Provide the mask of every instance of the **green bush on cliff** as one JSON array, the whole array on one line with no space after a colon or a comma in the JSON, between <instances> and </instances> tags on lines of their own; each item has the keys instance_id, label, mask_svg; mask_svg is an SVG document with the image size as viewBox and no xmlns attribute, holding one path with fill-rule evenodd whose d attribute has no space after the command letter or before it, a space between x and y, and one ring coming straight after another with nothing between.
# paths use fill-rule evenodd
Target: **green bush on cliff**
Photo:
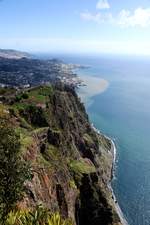
<instances>
[{"instance_id":1,"label":"green bush on cliff","mask_svg":"<svg viewBox=\"0 0 150 225\"><path fill-rule=\"evenodd\" d=\"M86 134L88 133L84 134L83 138L85 142L89 145L93 145L93 141L92 137L88 134Z\"/></svg>"},{"instance_id":2,"label":"green bush on cliff","mask_svg":"<svg viewBox=\"0 0 150 225\"><path fill-rule=\"evenodd\" d=\"M20 154L20 144L19 137L16 133L14 129L9 125L9 121L2 121L1 119L0 124L0 221L4 221L7 215L13 208L17 202L19 200L22 198L24 189L24 182L28 177L29 179L29 170L27 164L21 159Z\"/></svg>"},{"instance_id":3,"label":"green bush on cliff","mask_svg":"<svg viewBox=\"0 0 150 225\"><path fill-rule=\"evenodd\" d=\"M58 212L54 213L52 213L47 210L43 209L43 207L37 207L37 209L33 211L21 210L19 212L19 210L15 212L15 211L10 212L5 223L5 225L73 225L73 223L68 219L62 219L62 218Z\"/></svg>"},{"instance_id":4,"label":"green bush on cliff","mask_svg":"<svg viewBox=\"0 0 150 225\"><path fill-rule=\"evenodd\" d=\"M95 168L94 165L91 164L83 160L73 160L70 162L70 166L69 164L71 171L72 171L76 173L86 174L90 173L94 173L95 172Z\"/></svg>"},{"instance_id":5,"label":"green bush on cliff","mask_svg":"<svg viewBox=\"0 0 150 225\"><path fill-rule=\"evenodd\" d=\"M17 110L18 108L20 118L23 118L26 122L25 126L27 127L28 126L32 126L36 128L41 127L47 127L48 125L46 120L44 110L40 107L35 106L37 105L31 104L18 104L20 105L15 105L16 108L17 106Z\"/></svg>"},{"instance_id":6,"label":"green bush on cliff","mask_svg":"<svg viewBox=\"0 0 150 225\"><path fill-rule=\"evenodd\" d=\"M70 180L69 183L70 188L75 189L77 189L77 187L74 180Z\"/></svg>"}]
</instances>

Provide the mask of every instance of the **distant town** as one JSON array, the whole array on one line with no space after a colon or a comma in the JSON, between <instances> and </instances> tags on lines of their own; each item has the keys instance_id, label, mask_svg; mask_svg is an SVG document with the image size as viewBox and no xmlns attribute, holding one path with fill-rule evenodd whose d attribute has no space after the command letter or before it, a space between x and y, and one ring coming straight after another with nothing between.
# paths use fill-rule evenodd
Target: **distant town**
<instances>
[{"instance_id":1,"label":"distant town","mask_svg":"<svg viewBox=\"0 0 150 225\"><path fill-rule=\"evenodd\" d=\"M36 86L43 84L47 84L56 82L60 81L64 83L72 86L75 87L82 85L84 85L82 81L77 75L75 71L77 69L83 69L86 67L76 64L67 64L57 59L44 60L38 59L34 59L25 54L23 55L19 58L19 52L15 53L15 57L13 57L14 51L12 52L7 50L7 54L2 54L3 52L0 54L0 87L26 88L28 88ZM17 59L16 57L17 54Z\"/></svg>"}]
</instances>

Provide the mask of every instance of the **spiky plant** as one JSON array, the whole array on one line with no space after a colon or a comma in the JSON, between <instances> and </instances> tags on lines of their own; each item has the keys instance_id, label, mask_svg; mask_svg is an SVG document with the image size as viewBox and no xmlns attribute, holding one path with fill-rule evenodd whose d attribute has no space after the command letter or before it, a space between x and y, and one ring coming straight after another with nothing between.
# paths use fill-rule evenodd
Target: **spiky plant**
<instances>
[{"instance_id":1,"label":"spiky plant","mask_svg":"<svg viewBox=\"0 0 150 225\"><path fill-rule=\"evenodd\" d=\"M42 208L43 207L38 207L36 210L32 211L27 211L23 210L15 211L10 212L5 223L5 225L73 225L73 223L68 219L64 220L58 212L54 213L49 212L49 211Z\"/></svg>"}]
</instances>

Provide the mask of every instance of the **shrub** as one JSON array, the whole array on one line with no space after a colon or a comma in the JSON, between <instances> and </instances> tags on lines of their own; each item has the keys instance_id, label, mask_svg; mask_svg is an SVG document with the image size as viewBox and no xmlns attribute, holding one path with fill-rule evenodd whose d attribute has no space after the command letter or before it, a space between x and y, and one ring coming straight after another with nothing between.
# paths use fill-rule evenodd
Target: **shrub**
<instances>
[{"instance_id":1,"label":"shrub","mask_svg":"<svg viewBox=\"0 0 150 225\"><path fill-rule=\"evenodd\" d=\"M23 93L21 97L24 99L28 99L29 97L27 93Z\"/></svg>"},{"instance_id":2,"label":"shrub","mask_svg":"<svg viewBox=\"0 0 150 225\"><path fill-rule=\"evenodd\" d=\"M21 97L20 95L17 95L15 100L17 101L15 102L20 102L22 98Z\"/></svg>"},{"instance_id":3,"label":"shrub","mask_svg":"<svg viewBox=\"0 0 150 225\"><path fill-rule=\"evenodd\" d=\"M85 174L93 173L97 171L96 170L94 166L95 165L91 165L89 164L83 160L73 160L70 162L70 166L69 164L71 171L72 171L76 173Z\"/></svg>"},{"instance_id":4,"label":"shrub","mask_svg":"<svg viewBox=\"0 0 150 225\"><path fill-rule=\"evenodd\" d=\"M16 211L14 211L10 212L5 223L5 225L73 225L73 223L68 219L63 220L61 216L58 212L56 213L52 213L42 207L37 207L37 209L33 211L28 211L22 210L14 212Z\"/></svg>"},{"instance_id":5,"label":"shrub","mask_svg":"<svg viewBox=\"0 0 150 225\"><path fill-rule=\"evenodd\" d=\"M7 215L10 211L15 206L16 202L22 198L24 189L24 181L29 178L29 169L26 163L21 159L20 154L20 139L13 128L13 127L10 126L8 121L2 121L1 119L0 124L0 221L4 221Z\"/></svg>"}]
</instances>

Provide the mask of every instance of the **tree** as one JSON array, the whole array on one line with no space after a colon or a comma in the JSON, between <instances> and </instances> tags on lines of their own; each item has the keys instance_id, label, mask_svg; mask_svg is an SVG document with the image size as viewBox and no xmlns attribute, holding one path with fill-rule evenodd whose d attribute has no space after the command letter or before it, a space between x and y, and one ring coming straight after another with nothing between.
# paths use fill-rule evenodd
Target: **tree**
<instances>
[{"instance_id":1,"label":"tree","mask_svg":"<svg viewBox=\"0 0 150 225\"><path fill-rule=\"evenodd\" d=\"M19 200L23 197L24 188L24 184L25 180L29 178L29 168L26 162L21 159L20 152L20 139L11 125L9 125L7 120L3 121L2 119L0 122L0 218L1 216L0 221L5 221L7 215L12 209Z\"/></svg>"}]
</instances>

